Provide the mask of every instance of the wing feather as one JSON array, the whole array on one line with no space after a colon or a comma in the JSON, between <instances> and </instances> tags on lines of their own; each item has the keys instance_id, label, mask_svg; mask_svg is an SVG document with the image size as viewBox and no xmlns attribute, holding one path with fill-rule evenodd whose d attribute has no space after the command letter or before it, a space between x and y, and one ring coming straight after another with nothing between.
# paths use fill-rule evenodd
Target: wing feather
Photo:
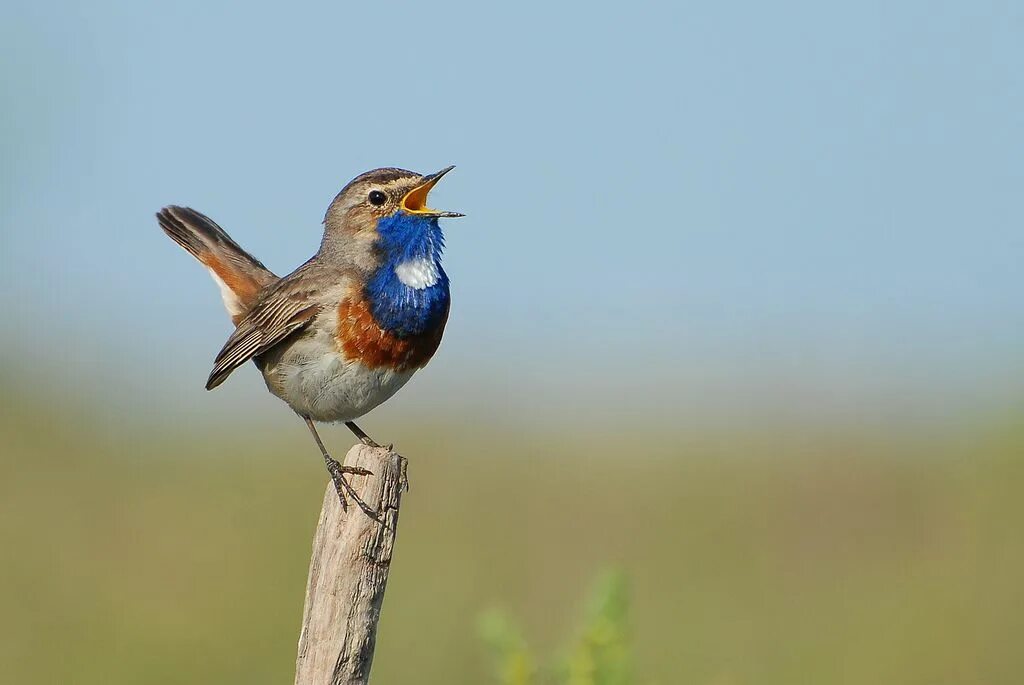
<instances>
[{"instance_id":1,"label":"wing feather","mask_svg":"<svg viewBox=\"0 0 1024 685\"><path fill-rule=\"evenodd\" d=\"M289 277L270 289L261 300L254 305L239 322L235 331L229 338L216 358L206 385L207 390L217 387L237 368L253 358L265 352L291 335L307 326L321 309L314 298L316 292L307 286L296 288L298 284Z\"/></svg>"}]
</instances>

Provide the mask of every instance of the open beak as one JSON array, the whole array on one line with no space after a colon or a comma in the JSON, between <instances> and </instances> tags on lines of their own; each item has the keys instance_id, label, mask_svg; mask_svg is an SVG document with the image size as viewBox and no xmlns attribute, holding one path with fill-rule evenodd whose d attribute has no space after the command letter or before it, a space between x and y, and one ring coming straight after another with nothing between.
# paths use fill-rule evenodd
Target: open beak
<instances>
[{"instance_id":1,"label":"open beak","mask_svg":"<svg viewBox=\"0 0 1024 685\"><path fill-rule=\"evenodd\" d=\"M428 208L426 204L427 198L430 191L442 177L455 167L449 166L435 173L423 176L419 185L405 195L401 202L401 208L405 211L419 216L440 217L461 217L465 215L456 212L440 211Z\"/></svg>"}]
</instances>

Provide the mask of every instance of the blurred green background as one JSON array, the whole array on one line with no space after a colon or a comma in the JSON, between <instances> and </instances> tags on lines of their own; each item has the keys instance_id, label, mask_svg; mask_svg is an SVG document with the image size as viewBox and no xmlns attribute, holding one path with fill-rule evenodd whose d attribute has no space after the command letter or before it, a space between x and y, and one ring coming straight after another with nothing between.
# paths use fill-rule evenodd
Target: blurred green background
<instances>
[{"instance_id":1,"label":"blurred green background","mask_svg":"<svg viewBox=\"0 0 1024 685\"><path fill-rule=\"evenodd\" d=\"M353 175L388 164L424 171L459 165L436 190L437 205L469 215L445 227L454 306L443 345L430 367L360 425L410 458L411 491L405 500L374 666L375 683L494 683L494 654L480 634L481 617L508 616L539 662L556 657L578 631L590 585L607 569L620 569L629 591L626 631L635 683L1015 683L1022 674L1024 469L1024 204L1023 10L1013 3L631 3L624 5L440 2L416 5L199 2L157 6L108 0L0 5L0 94L0 683L277 683L291 681L310 545L326 477L305 428L246 367L213 394L201 390L211 361L230 329L210 279L159 232L152 214L165 203L189 204L208 214L279 274L288 272L315 251L325 205ZM352 443L343 427L322 432L337 456Z\"/></svg>"},{"instance_id":2,"label":"blurred green background","mask_svg":"<svg viewBox=\"0 0 1024 685\"><path fill-rule=\"evenodd\" d=\"M481 614L496 606L522 623L528 642L543 656L563 645L576 624L587 585L609 564L625 571L631 590L629 625L638 683L941 682L1014 683L1024 665L1021 649L1024 548L1021 535L1024 428L1006 417L991 423L937 431L865 432L822 425L681 435L655 426L601 435L563 435L463 424L403 425L392 434L410 455L412 488L405 500L374 666L376 682L490 682L490 658L475 632ZM0 535L5 549L0 600L0 658L4 682L71 683L287 682L291 678L309 549L325 478L298 422L191 431L158 422L111 421L91 414L86 404L21 401L0 419L5 452L0 479Z\"/></svg>"}]
</instances>

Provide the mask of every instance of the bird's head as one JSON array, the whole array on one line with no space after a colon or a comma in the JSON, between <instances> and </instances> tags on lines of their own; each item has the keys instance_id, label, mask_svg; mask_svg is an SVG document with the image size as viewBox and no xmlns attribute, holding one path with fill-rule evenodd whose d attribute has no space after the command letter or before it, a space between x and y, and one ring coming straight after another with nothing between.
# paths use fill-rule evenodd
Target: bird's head
<instances>
[{"instance_id":1,"label":"bird's head","mask_svg":"<svg viewBox=\"0 0 1024 685\"><path fill-rule=\"evenodd\" d=\"M349 242L365 243L369 242L388 249L398 248L405 243L418 241L428 234L439 231L437 220L444 217L462 217L460 213L432 209L427 206L427 198L430 191L442 177L455 167L449 166L435 173L423 174L396 168L380 168L361 174L346 185L330 204L325 217L325 240L337 235Z\"/></svg>"}]
</instances>

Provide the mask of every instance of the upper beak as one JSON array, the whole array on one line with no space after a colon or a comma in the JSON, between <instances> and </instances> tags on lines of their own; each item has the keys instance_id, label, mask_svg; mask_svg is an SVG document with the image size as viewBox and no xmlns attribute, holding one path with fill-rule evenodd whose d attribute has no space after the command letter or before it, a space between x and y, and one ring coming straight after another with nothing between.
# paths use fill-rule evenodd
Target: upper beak
<instances>
[{"instance_id":1,"label":"upper beak","mask_svg":"<svg viewBox=\"0 0 1024 685\"><path fill-rule=\"evenodd\" d=\"M401 202L401 208L407 212L423 216L438 217L463 217L462 213L435 210L427 207L426 202L429 192L443 176L455 167L449 166L437 172L423 176L419 185L405 195Z\"/></svg>"}]
</instances>

